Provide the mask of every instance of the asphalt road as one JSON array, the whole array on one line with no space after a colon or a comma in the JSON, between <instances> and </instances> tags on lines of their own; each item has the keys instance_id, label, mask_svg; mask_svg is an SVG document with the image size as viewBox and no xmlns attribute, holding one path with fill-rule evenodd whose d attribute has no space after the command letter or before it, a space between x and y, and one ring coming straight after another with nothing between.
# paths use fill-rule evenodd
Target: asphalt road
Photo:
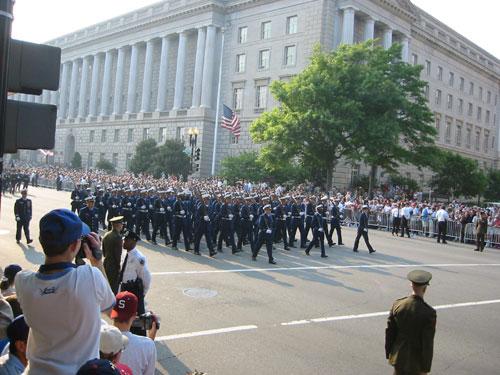
<instances>
[{"instance_id":1,"label":"asphalt road","mask_svg":"<svg viewBox=\"0 0 500 375\"><path fill-rule=\"evenodd\" d=\"M203 249L201 258L181 249L176 252L163 246L154 246L142 240L139 248L147 257L153 276L152 288L147 297L149 308L162 317L162 325L157 338L158 359L157 368L160 374L182 374L197 369L212 374L391 374L392 370L385 360L384 335L387 313L394 299L402 297L410 292L406 275L411 269L422 268L434 273L426 297L427 302L439 309L432 374L499 374L500 352L500 250L488 249L483 253L472 252L472 246L454 244L442 245L428 239L394 238L387 232L370 231L370 239L377 253L370 255L362 243L359 254L351 251L355 231L349 228L343 228L345 246L328 249L329 258L322 259L314 248L309 258L297 248L287 252L279 248L275 253L277 265L269 265L262 251L257 262L252 262L248 247L241 255L231 255L229 249L212 260ZM15 244L14 198L5 195L2 199L2 212L0 224L0 266L15 262L34 269L43 261L43 254L37 240L30 246ZM46 211L57 207L69 207L69 193L30 187L30 194L35 210L31 227L35 240L38 235L37 222Z\"/></svg>"}]
</instances>

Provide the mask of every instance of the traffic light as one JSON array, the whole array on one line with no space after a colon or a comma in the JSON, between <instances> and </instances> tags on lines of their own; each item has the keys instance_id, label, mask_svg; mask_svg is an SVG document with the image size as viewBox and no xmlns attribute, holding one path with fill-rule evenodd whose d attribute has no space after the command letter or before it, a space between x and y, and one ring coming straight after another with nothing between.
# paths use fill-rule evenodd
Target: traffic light
<instances>
[{"instance_id":1,"label":"traffic light","mask_svg":"<svg viewBox=\"0 0 500 375\"><path fill-rule=\"evenodd\" d=\"M201 157L201 149L199 148L197 148L195 152L195 161L199 161Z\"/></svg>"}]
</instances>

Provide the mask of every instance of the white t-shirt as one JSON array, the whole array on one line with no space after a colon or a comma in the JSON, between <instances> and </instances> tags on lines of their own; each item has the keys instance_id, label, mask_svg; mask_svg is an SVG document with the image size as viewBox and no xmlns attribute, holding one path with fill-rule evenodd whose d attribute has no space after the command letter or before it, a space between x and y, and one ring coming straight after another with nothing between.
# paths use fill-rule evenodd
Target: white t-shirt
<instances>
[{"instance_id":1,"label":"white t-shirt","mask_svg":"<svg viewBox=\"0 0 500 375\"><path fill-rule=\"evenodd\" d=\"M42 274L28 270L21 271L16 275L15 284L18 299L22 308L26 322L30 329L28 341L27 354L29 364L25 374L44 375L58 375L75 374L80 367L87 361L99 357L99 347L101 320L101 312L109 309L115 304L115 297L107 281L99 269L85 265L77 268L67 268L63 271L52 274Z\"/></svg>"},{"instance_id":2,"label":"white t-shirt","mask_svg":"<svg viewBox=\"0 0 500 375\"><path fill-rule=\"evenodd\" d=\"M146 337L136 335L129 332L121 332L130 339L126 348L121 355L120 362L130 367L134 375L154 375L157 355L156 348L153 340Z\"/></svg>"},{"instance_id":3,"label":"white t-shirt","mask_svg":"<svg viewBox=\"0 0 500 375\"><path fill-rule=\"evenodd\" d=\"M449 216L446 210L441 209L437 211L436 216L436 217L439 222L443 222L449 219Z\"/></svg>"}]
</instances>

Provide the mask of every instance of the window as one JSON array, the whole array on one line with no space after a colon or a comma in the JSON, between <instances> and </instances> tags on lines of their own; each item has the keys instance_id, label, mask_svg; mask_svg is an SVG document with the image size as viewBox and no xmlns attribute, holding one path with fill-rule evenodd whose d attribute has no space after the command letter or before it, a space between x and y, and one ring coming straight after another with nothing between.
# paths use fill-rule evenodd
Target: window
<instances>
[{"instance_id":1,"label":"window","mask_svg":"<svg viewBox=\"0 0 500 375\"><path fill-rule=\"evenodd\" d=\"M483 147L483 151L486 153L488 153L489 141L489 132L485 131L484 138Z\"/></svg>"},{"instance_id":2,"label":"window","mask_svg":"<svg viewBox=\"0 0 500 375\"><path fill-rule=\"evenodd\" d=\"M447 97L447 108L451 110L453 107L453 96L450 94L448 94Z\"/></svg>"},{"instance_id":3,"label":"window","mask_svg":"<svg viewBox=\"0 0 500 375\"><path fill-rule=\"evenodd\" d=\"M436 137L437 137L438 140L440 138L440 134L441 116L437 114L435 116L435 125L437 133Z\"/></svg>"},{"instance_id":4,"label":"window","mask_svg":"<svg viewBox=\"0 0 500 375\"><path fill-rule=\"evenodd\" d=\"M238 43L240 44L248 42L247 41L247 37L248 29L245 25L245 27L240 27L238 30Z\"/></svg>"},{"instance_id":5,"label":"window","mask_svg":"<svg viewBox=\"0 0 500 375\"><path fill-rule=\"evenodd\" d=\"M471 147L471 135L472 129L470 128L468 128L466 134L466 147L469 148Z\"/></svg>"},{"instance_id":6,"label":"window","mask_svg":"<svg viewBox=\"0 0 500 375\"><path fill-rule=\"evenodd\" d=\"M416 54L412 54L412 63L413 65L417 65L418 63L418 55Z\"/></svg>"},{"instance_id":7,"label":"window","mask_svg":"<svg viewBox=\"0 0 500 375\"><path fill-rule=\"evenodd\" d=\"M487 110L485 116L485 123L489 124L490 120L490 112L491 111Z\"/></svg>"},{"instance_id":8,"label":"window","mask_svg":"<svg viewBox=\"0 0 500 375\"><path fill-rule=\"evenodd\" d=\"M115 143L119 142L120 129L119 131L119 129L115 129L114 132L114 141Z\"/></svg>"},{"instance_id":9,"label":"window","mask_svg":"<svg viewBox=\"0 0 500 375\"><path fill-rule=\"evenodd\" d=\"M87 164L90 169L93 165L93 154L94 153L90 152L88 154Z\"/></svg>"},{"instance_id":10,"label":"window","mask_svg":"<svg viewBox=\"0 0 500 375\"><path fill-rule=\"evenodd\" d=\"M127 142L133 142L133 137L134 139L133 135L134 129L128 129L127 138Z\"/></svg>"},{"instance_id":11,"label":"window","mask_svg":"<svg viewBox=\"0 0 500 375\"><path fill-rule=\"evenodd\" d=\"M90 130L89 135L89 143L93 143L95 138L95 130Z\"/></svg>"},{"instance_id":12,"label":"window","mask_svg":"<svg viewBox=\"0 0 500 375\"><path fill-rule=\"evenodd\" d=\"M107 130L105 129L104 128L101 132L101 143L105 143L106 142L107 134Z\"/></svg>"},{"instance_id":13,"label":"window","mask_svg":"<svg viewBox=\"0 0 500 375\"><path fill-rule=\"evenodd\" d=\"M465 81L463 77L460 77L460 91L462 92L464 91L464 87Z\"/></svg>"},{"instance_id":14,"label":"window","mask_svg":"<svg viewBox=\"0 0 500 375\"><path fill-rule=\"evenodd\" d=\"M435 93L435 103L436 105L440 105L441 103L441 90L437 89Z\"/></svg>"},{"instance_id":15,"label":"window","mask_svg":"<svg viewBox=\"0 0 500 375\"><path fill-rule=\"evenodd\" d=\"M473 115L473 105L472 103L468 103L468 115L471 116Z\"/></svg>"},{"instance_id":16,"label":"window","mask_svg":"<svg viewBox=\"0 0 500 375\"><path fill-rule=\"evenodd\" d=\"M431 74L431 61L427 60L426 61L426 72L427 76L430 76Z\"/></svg>"},{"instance_id":17,"label":"window","mask_svg":"<svg viewBox=\"0 0 500 375\"><path fill-rule=\"evenodd\" d=\"M268 107L267 106L267 96L268 86L266 85L258 85L256 88L256 108L260 108L259 109Z\"/></svg>"},{"instance_id":18,"label":"window","mask_svg":"<svg viewBox=\"0 0 500 375\"><path fill-rule=\"evenodd\" d=\"M166 129L165 127L161 127L160 129L159 127L158 141L159 143L163 143L166 139Z\"/></svg>"},{"instance_id":19,"label":"window","mask_svg":"<svg viewBox=\"0 0 500 375\"><path fill-rule=\"evenodd\" d=\"M115 166L116 167L118 163L118 153L113 153L112 158L112 162L113 166Z\"/></svg>"},{"instance_id":20,"label":"window","mask_svg":"<svg viewBox=\"0 0 500 375\"><path fill-rule=\"evenodd\" d=\"M269 21L265 22L262 22L261 25L261 39L269 39L271 36L271 22Z\"/></svg>"},{"instance_id":21,"label":"window","mask_svg":"<svg viewBox=\"0 0 500 375\"><path fill-rule=\"evenodd\" d=\"M130 167L130 162L132 158L132 154L128 153L127 155L126 153L126 169L128 170Z\"/></svg>"},{"instance_id":22,"label":"window","mask_svg":"<svg viewBox=\"0 0 500 375\"><path fill-rule=\"evenodd\" d=\"M482 100L483 98L483 88L481 87L479 87L479 99Z\"/></svg>"},{"instance_id":23,"label":"window","mask_svg":"<svg viewBox=\"0 0 500 375\"><path fill-rule=\"evenodd\" d=\"M448 145L451 141L451 131L452 121L451 119L447 119L446 123L445 134L445 140Z\"/></svg>"},{"instance_id":24,"label":"window","mask_svg":"<svg viewBox=\"0 0 500 375\"><path fill-rule=\"evenodd\" d=\"M472 82L470 82L469 91L469 95L473 96L474 94L474 83Z\"/></svg>"},{"instance_id":25,"label":"window","mask_svg":"<svg viewBox=\"0 0 500 375\"><path fill-rule=\"evenodd\" d=\"M269 69L270 57L270 50L263 50L259 51L259 69L263 70L264 69Z\"/></svg>"},{"instance_id":26,"label":"window","mask_svg":"<svg viewBox=\"0 0 500 375\"><path fill-rule=\"evenodd\" d=\"M456 132L455 136L456 135L455 139L456 143L457 146L461 146L462 134L462 124L457 122Z\"/></svg>"},{"instance_id":27,"label":"window","mask_svg":"<svg viewBox=\"0 0 500 375\"><path fill-rule=\"evenodd\" d=\"M102 160L106 160L105 157L105 153L100 153L100 155L99 160L102 161Z\"/></svg>"},{"instance_id":28,"label":"window","mask_svg":"<svg viewBox=\"0 0 500 375\"><path fill-rule=\"evenodd\" d=\"M144 128L143 130L143 134L142 139L143 141L149 139L149 128Z\"/></svg>"},{"instance_id":29,"label":"window","mask_svg":"<svg viewBox=\"0 0 500 375\"><path fill-rule=\"evenodd\" d=\"M451 72L449 74L449 86L452 87L454 86L454 74L455 73Z\"/></svg>"},{"instance_id":30,"label":"window","mask_svg":"<svg viewBox=\"0 0 500 375\"><path fill-rule=\"evenodd\" d=\"M298 17L296 16L289 16L291 17L287 17L286 29L286 33L289 34L293 34L297 33L298 29Z\"/></svg>"},{"instance_id":31,"label":"window","mask_svg":"<svg viewBox=\"0 0 500 375\"><path fill-rule=\"evenodd\" d=\"M476 151L479 151L480 149L480 132L479 130L477 131L476 132L475 147Z\"/></svg>"},{"instance_id":32,"label":"window","mask_svg":"<svg viewBox=\"0 0 500 375\"><path fill-rule=\"evenodd\" d=\"M440 66L438 66L438 71L437 76L438 80L442 81L443 79L443 68Z\"/></svg>"},{"instance_id":33,"label":"window","mask_svg":"<svg viewBox=\"0 0 500 375\"><path fill-rule=\"evenodd\" d=\"M487 91L487 103L490 104L491 100L491 91Z\"/></svg>"},{"instance_id":34,"label":"window","mask_svg":"<svg viewBox=\"0 0 500 375\"><path fill-rule=\"evenodd\" d=\"M246 54L238 54L236 58L236 72L240 73L245 72L246 66Z\"/></svg>"},{"instance_id":35,"label":"window","mask_svg":"<svg viewBox=\"0 0 500 375\"><path fill-rule=\"evenodd\" d=\"M243 88L235 88L233 92L233 106L234 110L241 110L243 107Z\"/></svg>"},{"instance_id":36,"label":"window","mask_svg":"<svg viewBox=\"0 0 500 375\"><path fill-rule=\"evenodd\" d=\"M429 91L430 89L428 84L427 84L424 89L424 95L427 100L428 102L429 100Z\"/></svg>"},{"instance_id":37,"label":"window","mask_svg":"<svg viewBox=\"0 0 500 375\"><path fill-rule=\"evenodd\" d=\"M284 58L284 65L287 66L292 66L296 64L296 46L294 45L292 46L287 46L285 47Z\"/></svg>"},{"instance_id":38,"label":"window","mask_svg":"<svg viewBox=\"0 0 500 375\"><path fill-rule=\"evenodd\" d=\"M239 137L237 137L233 134L231 132L230 137L231 139L230 140L231 144L238 144L239 142Z\"/></svg>"},{"instance_id":39,"label":"window","mask_svg":"<svg viewBox=\"0 0 500 375\"><path fill-rule=\"evenodd\" d=\"M477 120L480 121L481 121L482 117L482 108L480 107L478 107L477 112Z\"/></svg>"},{"instance_id":40,"label":"window","mask_svg":"<svg viewBox=\"0 0 500 375\"><path fill-rule=\"evenodd\" d=\"M459 114L463 114L463 99L459 99L458 108L458 110Z\"/></svg>"}]
</instances>

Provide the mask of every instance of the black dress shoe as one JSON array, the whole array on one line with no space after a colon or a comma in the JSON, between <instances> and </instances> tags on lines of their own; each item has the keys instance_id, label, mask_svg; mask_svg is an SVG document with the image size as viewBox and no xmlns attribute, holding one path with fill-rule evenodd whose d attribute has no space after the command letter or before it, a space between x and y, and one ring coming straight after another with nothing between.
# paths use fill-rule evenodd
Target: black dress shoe
<instances>
[{"instance_id":1,"label":"black dress shoe","mask_svg":"<svg viewBox=\"0 0 500 375\"><path fill-rule=\"evenodd\" d=\"M16 240L16 243L19 244L20 242L20 240Z\"/></svg>"},{"instance_id":2,"label":"black dress shoe","mask_svg":"<svg viewBox=\"0 0 500 375\"><path fill-rule=\"evenodd\" d=\"M353 253L354 252L358 253L359 251L355 249L353 249Z\"/></svg>"},{"instance_id":3,"label":"black dress shoe","mask_svg":"<svg viewBox=\"0 0 500 375\"><path fill-rule=\"evenodd\" d=\"M218 252L210 252L209 255L211 257L215 256L217 253Z\"/></svg>"},{"instance_id":4,"label":"black dress shoe","mask_svg":"<svg viewBox=\"0 0 500 375\"><path fill-rule=\"evenodd\" d=\"M322 258L328 258L328 255L324 254L326 255L321 255Z\"/></svg>"},{"instance_id":5,"label":"black dress shoe","mask_svg":"<svg viewBox=\"0 0 500 375\"><path fill-rule=\"evenodd\" d=\"M157 243L154 239L152 242L152 244L157 245Z\"/></svg>"},{"instance_id":6,"label":"black dress shoe","mask_svg":"<svg viewBox=\"0 0 500 375\"><path fill-rule=\"evenodd\" d=\"M256 256L252 256L252 261L256 261L257 260Z\"/></svg>"},{"instance_id":7,"label":"black dress shoe","mask_svg":"<svg viewBox=\"0 0 500 375\"><path fill-rule=\"evenodd\" d=\"M33 241L34 240L31 239L27 240L27 244L31 244Z\"/></svg>"},{"instance_id":8,"label":"black dress shoe","mask_svg":"<svg viewBox=\"0 0 500 375\"><path fill-rule=\"evenodd\" d=\"M474 251L481 251L478 249L474 249Z\"/></svg>"},{"instance_id":9,"label":"black dress shoe","mask_svg":"<svg viewBox=\"0 0 500 375\"><path fill-rule=\"evenodd\" d=\"M195 251L194 254L197 255L201 255L199 251Z\"/></svg>"},{"instance_id":10,"label":"black dress shoe","mask_svg":"<svg viewBox=\"0 0 500 375\"><path fill-rule=\"evenodd\" d=\"M278 264L273 260L269 260L269 264L275 264L273 265Z\"/></svg>"},{"instance_id":11,"label":"black dress shoe","mask_svg":"<svg viewBox=\"0 0 500 375\"><path fill-rule=\"evenodd\" d=\"M341 242L337 245L345 245L345 244Z\"/></svg>"},{"instance_id":12,"label":"black dress shoe","mask_svg":"<svg viewBox=\"0 0 500 375\"><path fill-rule=\"evenodd\" d=\"M369 250L370 255L371 253L375 253L377 251L373 249L371 250Z\"/></svg>"},{"instance_id":13,"label":"black dress shoe","mask_svg":"<svg viewBox=\"0 0 500 375\"><path fill-rule=\"evenodd\" d=\"M284 250L290 251L290 249L287 245L285 248L284 246Z\"/></svg>"},{"instance_id":14,"label":"black dress shoe","mask_svg":"<svg viewBox=\"0 0 500 375\"><path fill-rule=\"evenodd\" d=\"M305 249L305 253L308 257L310 255L310 251L306 250Z\"/></svg>"}]
</instances>

